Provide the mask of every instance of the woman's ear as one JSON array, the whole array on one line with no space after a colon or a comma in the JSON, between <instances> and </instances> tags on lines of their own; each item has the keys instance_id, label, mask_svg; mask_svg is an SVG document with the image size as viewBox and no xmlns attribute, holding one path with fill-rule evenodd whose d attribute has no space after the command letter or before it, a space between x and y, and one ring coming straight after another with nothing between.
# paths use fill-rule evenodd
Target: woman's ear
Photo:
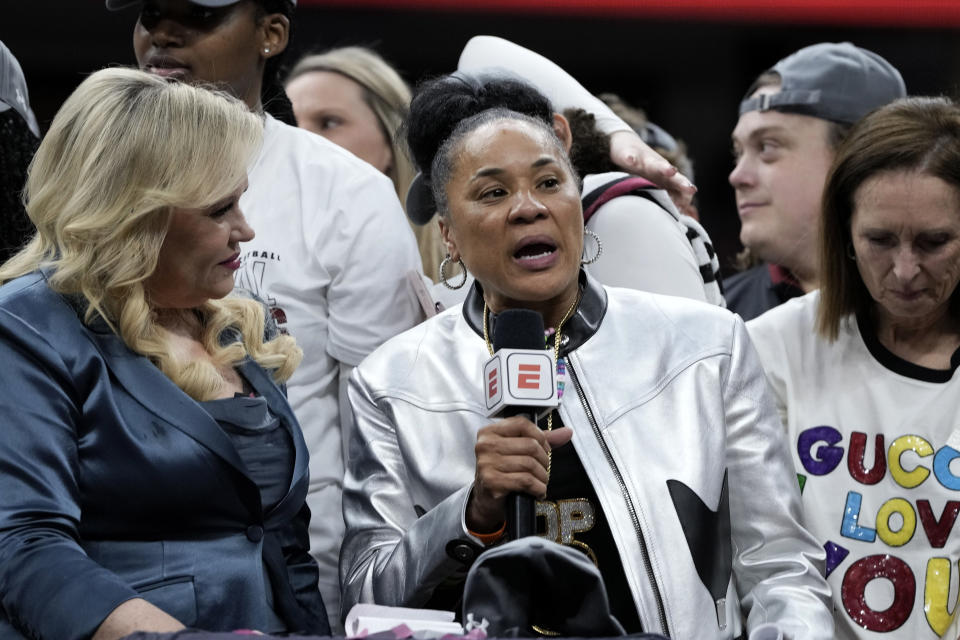
<instances>
[{"instance_id":1,"label":"woman's ear","mask_svg":"<svg viewBox=\"0 0 960 640\"><path fill-rule=\"evenodd\" d=\"M553 130L561 141L566 151L569 152L572 145L572 135L569 122L562 114L554 113L553 116Z\"/></svg>"},{"instance_id":2,"label":"woman's ear","mask_svg":"<svg viewBox=\"0 0 960 640\"><path fill-rule=\"evenodd\" d=\"M446 251L454 261L459 260L460 256L454 233L449 221L445 217L438 215L437 221Z\"/></svg>"},{"instance_id":3,"label":"woman's ear","mask_svg":"<svg viewBox=\"0 0 960 640\"><path fill-rule=\"evenodd\" d=\"M258 26L261 34L261 41L260 54L266 59L278 55L284 51L289 43L290 25L289 19L281 13L272 13L264 16Z\"/></svg>"}]
</instances>

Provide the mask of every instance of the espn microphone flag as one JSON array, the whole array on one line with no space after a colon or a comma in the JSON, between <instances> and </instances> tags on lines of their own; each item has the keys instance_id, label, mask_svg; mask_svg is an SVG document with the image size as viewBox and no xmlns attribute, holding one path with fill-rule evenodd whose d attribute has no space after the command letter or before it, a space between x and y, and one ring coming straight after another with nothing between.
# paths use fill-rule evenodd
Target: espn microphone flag
<instances>
[{"instance_id":1,"label":"espn microphone flag","mask_svg":"<svg viewBox=\"0 0 960 640\"><path fill-rule=\"evenodd\" d=\"M489 417L501 417L522 416L535 423L544 409L551 411L558 403L553 354L545 350L543 317L537 312L527 309L507 309L497 315L493 328L493 346L495 353L483 368L484 393ZM520 492L511 492L507 497L505 507L507 537L515 540L536 533L536 509L533 496Z\"/></svg>"},{"instance_id":2,"label":"espn microphone flag","mask_svg":"<svg viewBox=\"0 0 960 640\"><path fill-rule=\"evenodd\" d=\"M559 404L557 393L556 367L553 353L545 350L511 349L501 349L485 363L483 373L487 414L491 417L498 414L507 406L521 406L533 408L533 413L540 413L545 409L556 408Z\"/></svg>"}]
</instances>

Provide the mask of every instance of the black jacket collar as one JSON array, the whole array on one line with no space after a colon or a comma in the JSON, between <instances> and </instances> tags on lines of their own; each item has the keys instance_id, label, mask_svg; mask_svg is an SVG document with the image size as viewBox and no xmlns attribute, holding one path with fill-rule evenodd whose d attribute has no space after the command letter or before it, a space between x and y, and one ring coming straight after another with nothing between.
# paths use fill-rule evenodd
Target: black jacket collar
<instances>
[{"instance_id":1,"label":"black jacket collar","mask_svg":"<svg viewBox=\"0 0 960 640\"><path fill-rule=\"evenodd\" d=\"M581 299L573 316L564 324L560 355L564 355L584 344L598 329L607 309L607 296L602 286L581 269L579 276ZM482 288L479 281L475 281L463 304L462 311L465 320L477 335L483 337L483 316L484 302ZM489 333L492 337L496 320L496 314L489 312Z\"/></svg>"}]
</instances>

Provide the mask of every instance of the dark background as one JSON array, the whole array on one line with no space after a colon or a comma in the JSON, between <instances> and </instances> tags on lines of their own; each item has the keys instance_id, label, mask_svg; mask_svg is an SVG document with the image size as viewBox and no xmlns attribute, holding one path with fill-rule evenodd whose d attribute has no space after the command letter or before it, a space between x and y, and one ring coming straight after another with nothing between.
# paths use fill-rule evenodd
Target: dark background
<instances>
[{"instance_id":1,"label":"dark background","mask_svg":"<svg viewBox=\"0 0 960 640\"><path fill-rule=\"evenodd\" d=\"M563 11L545 2L542 10L486 11L329 7L317 0L296 10L294 53L305 53L341 45L360 44L371 46L394 64L408 81L454 70L461 47L474 34L499 35L543 54L567 69L593 92L613 91L648 112L652 120L687 142L694 163L702 221L712 235L723 260L728 263L739 248L737 219L732 191L725 179L732 166L729 135L736 123L738 101L755 76L792 51L815 42L847 40L877 52L901 70L910 94L957 94L960 77L960 31L949 21L927 20L931 27L865 26L871 19L865 12L862 24L828 24L811 20L805 23L739 19L735 21L676 18L645 18L635 10L619 15ZM0 21L0 38L20 60L27 78L31 101L42 129L46 127L58 106L87 73L109 64L135 64L130 40L137 10L106 12L102 0L5 0Z\"/></svg>"}]
</instances>

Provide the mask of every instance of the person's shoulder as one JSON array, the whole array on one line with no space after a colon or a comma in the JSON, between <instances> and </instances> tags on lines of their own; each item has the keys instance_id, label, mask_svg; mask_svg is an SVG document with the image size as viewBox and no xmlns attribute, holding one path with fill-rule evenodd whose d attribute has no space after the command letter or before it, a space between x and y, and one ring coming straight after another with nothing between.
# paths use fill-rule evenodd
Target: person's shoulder
<instances>
[{"instance_id":1,"label":"person's shoulder","mask_svg":"<svg viewBox=\"0 0 960 640\"><path fill-rule=\"evenodd\" d=\"M374 387L383 388L402 386L412 370L417 366L417 361L423 356L439 353L457 354L459 348L455 337L459 322L463 322L461 306L456 305L388 339L365 358L357 367L361 375Z\"/></svg>"},{"instance_id":2,"label":"person's shoulder","mask_svg":"<svg viewBox=\"0 0 960 640\"><path fill-rule=\"evenodd\" d=\"M747 326L752 332L755 328L760 331L766 330L779 331L792 327L796 327L802 331L815 331L815 327L820 300L820 293L818 289L802 296L792 298L781 304L748 321Z\"/></svg>"},{"instance_id":3,"label":"person's shoulder","mask_svg":"<svg viewBox=\"0 0 960 640\"><path fill-rule=\"evenodd\" d=\"M675 347L681 342L686 342L694 349L708 348L712 345L721 350L729 346L734 326L739 319L726 309L709 303L678 296L659 294L636 290L610 287L607 291L610 309L637 326L644 336L643 344L648 344L665 341Z\"/></svg>"},{"instance_id":4,"label":"person's shoulder","mask_svg":"<svg viewBox=\"0 0 960 640\"><path fill-rule=\"evenodd\" d=\"M35 271L9 281L0 286L0 308L9 314L26 317L35 316L41 316L61 311L68 311L70 307L62 296L51 289L44 275L39 271Z\"/></svg>"},{"instance_id":5,"label":"person's shoulder","mask_svg":"<svg viewBox=\"0 0 960 640\"><path fill-rule=\"evenodd\" d=\"M790 299L746 323L747 330L751 339L766 367L773 367L780 354L791 354L788 360L795 361L795 356L817 346L824 342L817 330L816 325L820 296L817 290L802 296Z\"/></svg>"},{"instance_id":6,"label":"person's shoulder","mask_svg":"<svg viewBox=\"0 0 960 640\"><path fill-rule=\"evenodd\" d=\"M625 198L629 201L644 201L661 209L676 220L679 215L666 190L653 186L645 187L636 185L630 186L635 182L648 182L638 176L623 172L614 171L597 174L591 174L584 176L582 193L584 198L595 196L599 197L607 191L612 189L614 196L609 202L621 201ZM639 195L639 191L646 195Z\"/></svg>"},{"instance_id":7,"label":"person's shoulder","mask_svg":"<svg viewBox=\"0 0 960 640\"><path fill-rule=\"evenodd\" d=\"M9 340L35 345L31 349L39 348L39 344L45 344L61 354L76 353L90 346L89 338L92 330L82 321L86 305L80 298L63 295L52 289L43 273L36 271L10 281L0 287L0 332ZM109 332L109 328L101 320L96 326L96 331Z\"/></svg>"}]
</instances>

